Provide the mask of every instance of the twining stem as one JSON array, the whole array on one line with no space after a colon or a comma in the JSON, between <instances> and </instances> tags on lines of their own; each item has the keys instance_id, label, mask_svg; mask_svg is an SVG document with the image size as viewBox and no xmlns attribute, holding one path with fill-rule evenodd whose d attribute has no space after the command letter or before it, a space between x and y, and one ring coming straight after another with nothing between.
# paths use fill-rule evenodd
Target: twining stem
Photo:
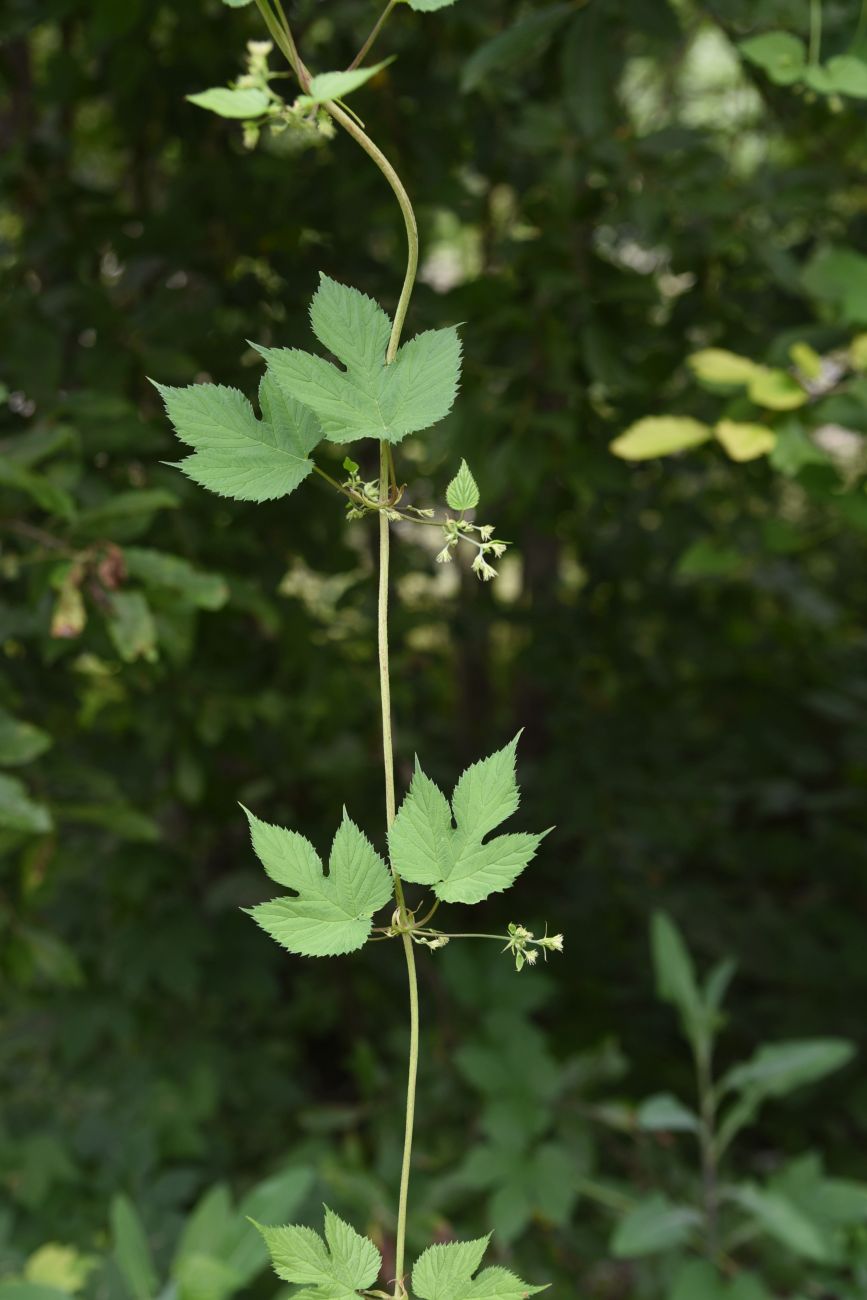
<instances>
[{"instance_id":1,"label":"twining stem","mask_svg":"<svg viewBox=\"0 0 867 1300\"><path fill-rule=\"evenodd\" d=\"M324 106L330 115L364 150L376 165L390 185L400 208L405 224L407 240L407 266L401 293L396 310L386 356L386 364L390 364L396 356L417 273L419 249L417 223L412 205L405 188L393 166L382 152L349 115L334 102L328 102Z\"/></svg>"},{"instance_id":2,"label":"twining stem","mask_svg":"<svg viewBox=\"0 0 867 1300\"><path fill-rule=\"evenodd\" d=\"M404 1143L396 1236L394 1299L399 1300L407 1295L404 1282L408 1199L411 1166L419 1053L419 999L414 947L408 929L409 921L401 880L395 871L394 886L407 969L410 1007L410 1037ZM390 480L393 474L393 460L388 442L380 442L379 574L377 628L387 826L390 830L396 810L389 665L388 610L390 545L389 521L385 509L389 502ZM407 266L386 353L385 364L391 364L396 357L418 268L418 235L416 219L409 196L392 164L352 117L331 100L323 105L328 114L358 143L376 165L392 189L404 219L407 241ZM274 0L274 10L267 0L255 0L273 40L286 57L304 91L309 88L310 75L301 58L280 1ZM391 0L353 66L357 66L378 35L396 0Z\"/></svg>"},{"instance_id":3,"label":"twining stem","mask_svg":"<svg viewBox=\"0 0 867 1300\"><path fill-rule=\"evenodd\" d=\"M363 62L379 35L398 0L389 0L385 8L360 50L348 67L348 70L354 70Z\"/></svg>"},{"instance_id":4,"label":"twining stem","mask_svg":"<svg viewBox=\"0 0 867 1300\"><path fill-rule=\"evenodd\" d=\"M402 932L402 940L408 976L410 1011L410 1035L404 1141L398 1209L395 1260L395 1299L405 1295L404 1283L408 1202L413 1142L419 1055L419 1004L417 975L413 942L406 928L409 924L402 883L398 874L394 872L394 886ZM379 579L377 624L387 828L391 829L396 811L389 661L388 612L390 546L389 520L382 509L379 514ZM384 504L388 500L389 480L388 444L383 440L380 444L380 501Z\"/></svg>"}]
</instances>

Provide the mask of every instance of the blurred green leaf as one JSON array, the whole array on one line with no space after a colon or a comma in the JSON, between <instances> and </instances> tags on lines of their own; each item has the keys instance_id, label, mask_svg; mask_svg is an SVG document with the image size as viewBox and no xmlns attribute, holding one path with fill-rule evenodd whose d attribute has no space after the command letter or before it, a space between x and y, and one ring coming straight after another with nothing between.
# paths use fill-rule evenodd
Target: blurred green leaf
<instances>
[{"instance_id":1,"label":"blurred green leaf","mask_svg":"<svg viewBox=\"0 0 867 1300\"><path fill-rule=\"evenodd\" d=\"M661 1194L655 1194L642 1200L621 1220L611 1239L610 1248L615 1258L631 1258L660 1253L683 1246L688 1242L701 1222L701 1215L691 1207L674 1204Z\"/></svg>"},{"instance_id":2,"label":"blurred green leaf","mask_svg":"<svg viewBox=\"0 0 867 1300\"><path fill-rule=\"evenodd\" d=\"M781 1097L798 1088L814 1082L842 1068L852 1060L855 1054L855 1044L843 1039L826 1038L794 1041L761 1046L748 1062L734 1067L726 1073L721 1081L721 1088L753 1092L765 1097Z\"/></svg>"},{"instance_id":3,"label":"blurred green leaf","mask_svg":"<svg viewBox=\"0 0 867 1300\"><path fill-rule=\"evenodd\" d=\"M111 1205L111 1222L114 1260L130 1294L136 1300L154 1300L159 1288L158 1279L143 1223L134 1205L127 1197L120 1195L114 1198Z\"/></svg>"},{"instance_id":4,"label":"blurred green leaf","mask_svg":"<svg viewBox=\"0 0 867 1300\"><path fill-rule=\"evenodd\" d=\"M749 38L739 43L740 51L749 61L762 68L771 80L780 85L791 85L802 76L807 66L806 49L803 40L787 31L771 31Z\"/></svg>"}]
</instances>

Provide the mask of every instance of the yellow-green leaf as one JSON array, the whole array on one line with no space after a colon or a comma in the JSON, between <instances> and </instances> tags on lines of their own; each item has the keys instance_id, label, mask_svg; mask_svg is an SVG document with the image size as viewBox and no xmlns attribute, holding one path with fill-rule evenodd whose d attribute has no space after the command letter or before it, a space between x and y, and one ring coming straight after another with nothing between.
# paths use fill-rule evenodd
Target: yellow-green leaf
<instances>
[{"instance_id":1,"label":"yellow-green leaf","mask_svg":"<svg viewBox=\"0 0 867 1300\"><path fill-rule=\"evenodd\" d=\"M742 386L747 384L762 367L750 359L726 350L717 348L707 348L693 354L688 359L688 365L699 382L712 386Z\"/></svg>"},{"instance_id":2,"label":"yellow-green leaf","mask_svg":"<svg viewBox=\"0 0 867 1300\"><path fill-rule=\"evenodd\" d=\"M772 451L776 444L776 434L762 424L722 420L716 426L714 432L728 455L733 461L744 462L755 459Z\"/></svg>"},{"instance_id":3,"label":"yellow-green leaf","mask_svg":"<svg viewBox=\"0 0 867 1300\"><path fill-rule=\"evenodd\" d=\"M850 363L856 371L867 371L867 333L860 333L852 339L849 348Z\"/></svg>"},{"instance_id":4,"label":"yellow-green leaf","mask_svg":"<svg viewBox=\"0 0 867 1300\"><path fill-rule=\"evenodd\" d=\"M792 410L806 403L809 396L794 377L782 370L760 367L749 383L748 390L751 400L757 404L772 410Z\"/></svg>"},{"instance_id":5,"label":"yellow-green leaf","mask_svg":"<svg viewBox=\"0 0 867 1300\"><path fill-rule=\"evenodd\" d=\"M640 419L612 442L610 448L614 455L626 460L640 461L689 449L708 441L711 436L711 428L693 418L667 415Z\"/></svg>"},{"instance_id":6,"label":"yellow-green leaf","mask_svg":"<svg viewBox=\"0 0 867 1300\"><path fill-rule=\"evenodd\" d=\"M802 342L797 342L790 347L789 352L792 361L807 379L817 379L821 375L822 367L822 358L809 344Z\"/></svg>"}]
</instances>

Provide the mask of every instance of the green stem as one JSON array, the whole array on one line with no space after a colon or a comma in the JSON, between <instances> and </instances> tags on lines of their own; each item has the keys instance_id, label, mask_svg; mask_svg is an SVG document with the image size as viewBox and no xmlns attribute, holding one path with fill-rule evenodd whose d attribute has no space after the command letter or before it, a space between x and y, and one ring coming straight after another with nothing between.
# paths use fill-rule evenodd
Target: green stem
<instances>
[{"instance_id":1,"label":"green stem","mask_svg":"<svg viewBox=\"0 0 867 1300\"><path fill-rule=\"evenodd\" d=\"M855 50L859 47L861 39L867 29L867 0L862 0L857 27L852 43L852 49Z\"/></svg>"},{"instance_id":2,"label":"green stem","mask_svg":"<svg viewBox=\"0 0 867 1300\"><path fill-rule=\"evenodd\" d=\"M822 25L822 0L810 0L810 28L809 61L811 65L819 64L821 49Z\"/></svg>"},{"instance_id":3,"label":"green stem","mask_svg":"<svg viewBox=\"0 0 867 1300\"><path fill-rule=\"evenodd\" d=\"M352 71L359 66L367 55L378 37L393 9L398 0L388 0L387 4L368 37L347 69Z\"/></svg>"},{"instance_id":4,"label":"green stem","mask_svg":"<svg viewBox=\"0 0 867 1300\"><path fill-rule=\"evenodd\" d=\"M701 1048L695 1052L696 1075L699 1098L699 1114L700 1118L699 1141L701 1156L703 1194L707 1256L711 1262L717 1262L719 1254L718 1218L719 1214L718 1167L718 1155L716 1147L716 1099L713 1085L710 1049Z\"/></svg>"},{"instance_id":5,"label":"green stem","mask_svg":"<svg viewBox=\"0 0 867 1300\"><path fill-rule=\"evenodd\" d=\"M394 889L403 933L402 938L408 977L410 1009L410 1036L404 1145L397 1221L394 1298L399 1300L407 1294L404 1284L408 1198L411 1167L419 1054L419 998L414 948L408 929L408 917L401 879L394 872ZM388 502L389 484L389 446L384 440L380 445L379 571L377 628L387 825L389 830L395 818L396 805L389 669L388 608L390 545L389 522L384 509ZM386 364L391 364L396 356L418 268L418 234L415 214L407 192L392 164L356 122L335 102L327 102L324 106L327 112L365 151L381 172L393 191L403 216L407 239L407 267L386 353ZM279 0L274 0L279 14L279 21L265 0L255 1L275 42L287 58L303 90L308 89L310 77L297 49Z\"/></svg>"},{"instance_id":6,"label":"green stem","mask_svg":"<svg viewBox=\"0 0 867 1300\"><path fill-rule=\"evenodd\" d=\"M255 0L256 5L272 39L287 59L300 84L303 84L300 72L300 61L292 36L281 27L280 23L266 0Z\"/></svg>"},{"instance_id":7,"label":"green stem","mask_svg":"<svg viewBox=\"0 0 867 1300\"><path fill-rule=\"evenodd\" d=\"M417 273L419 248L417 223L412 205L406 190L393 166L382 152L349 115L334 102L329 101L324 106L330 115L364 150L376 165L392 189L403 216L407 239L407 267L386 354L386 364L390 364L396 356Z\"/></svg>"},{"instance_id":8,"label":"green stem","mask_svg":"<svg viewBox=\"0 0 867 1300\"><path fill-rule=\"evenodd\" d=\"M404 1285L408 1202L412 1155L419 1056L419 996L414 948L410 934L404 929L402 940L407 969L410 1009L410 1036L404 1142L398 1208L395 1261L395 1299L405 1295ZM382 509L379 516L379 532L380 552L377 627L387 828L391 829L396 813L396 803L390 683L388 612L390 551L389 520ZM388 462L389 448L387 442L380 441L380 503L387 503L389 486ZM402 883L398 874L394 871L394 888L402 927L408 927L408 917Z\"/></svg>"}]
</instances>

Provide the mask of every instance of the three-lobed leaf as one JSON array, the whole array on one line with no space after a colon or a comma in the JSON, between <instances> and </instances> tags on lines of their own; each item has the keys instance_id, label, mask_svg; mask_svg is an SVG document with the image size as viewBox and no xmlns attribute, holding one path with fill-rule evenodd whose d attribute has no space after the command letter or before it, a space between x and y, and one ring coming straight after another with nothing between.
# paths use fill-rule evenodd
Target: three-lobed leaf
<instances>
[{"instance_id":1,"label":"three-lobed leaf","mask_svg":"<svg viewBox=\"0 0 867 1300\"><path fill-rule=\"evenodd\" d=\"M419 1257L412 1271L412 1290L420 1300L521 1300L548 1288L542 1286L531 1286L509 1271L498 1267L485 1269L475 1277L489 1243L489 1236L472 1241L431 1246Z\"/></svg>"},{"instance_id":2,"label":"three-lobed leaf","mask_svg":"<svg viewBox=\"0 0 867 1300\"><path fill-rule=\"evenodd\" d=\"M169 417L180 440L194 449L178 466L189 478L217 494L239 500L262 502L290 494L314 469L309 454L322 437L314 415L286 394L267 374L260 383L259 396L262 418L258 420L248 399L235 388L200 383L179 389L155 384L163 400Z\"/></svg>"},{"instance_id":3,"label":"three-lobed leaf","mask_svg":"<svg viewBox=\"0 0 867 1300\"><path fill-rule=\"evenodd\" d=\"M297 955L324 956L345 954L361 948L370 934L373 914L392 898L392 878L387 866L346 813L333 841L327 877L313 845L301 834L261 821L246 809L254 849L271 880L295 892L293 896L281 897L248 909L252 918L279 944Z\"/></svg>"},{"instance_id":4,"label":"three-lobed leaf","mask_svg":"<svg viewBox=\"0 0 867 1300\"><path fill-rule=\"evenodd\" d=\"M342 362L342 368L316 355L297 349L256 348L267 362L269 373L286 395L314 413L326 438L342 444L366 436L394 443L441 420L454 404L460 375L461 345L455 327L424 332L402 346L391 364L386 366L386 351L392 325L383 310L357 290L323 276L311 306L311 325L318 340Z\"/></svg>"},{"instance_id":5,"label":"three-lobed leaf","mask_svg":"<svg viewBox=\"0 0 867 1300\"><path fill-rule=\"evenodd\" d=\"M375 1245L325 1207L324 1239L312 1229L296 1225L272 1227L255 1223L264 1238L275 1271L282 1280L313 1288L296 1294L296 1300L303 1296L315 1300L355 1300L358 1293L372 1286L379 1273L382 1261L380 1253Z\"/></svg>"},{"instance_id":6,"label":"three-lobed leaf","mask_svg":"<svg viewBox=\"0 0 867 1300\"><path fill-rule=\"evenodd\" d=\"M472 904L509 887L532 859L545 834L503 834L488 840L484 838L519 808L519 792L515 776L516 737L508 746L470 767L461 775L450 802L417 764L409 791L389 832L389 847L394 870L402 877L414 883L431 886L441 901Z\"/></svg>"}]
</instances>

